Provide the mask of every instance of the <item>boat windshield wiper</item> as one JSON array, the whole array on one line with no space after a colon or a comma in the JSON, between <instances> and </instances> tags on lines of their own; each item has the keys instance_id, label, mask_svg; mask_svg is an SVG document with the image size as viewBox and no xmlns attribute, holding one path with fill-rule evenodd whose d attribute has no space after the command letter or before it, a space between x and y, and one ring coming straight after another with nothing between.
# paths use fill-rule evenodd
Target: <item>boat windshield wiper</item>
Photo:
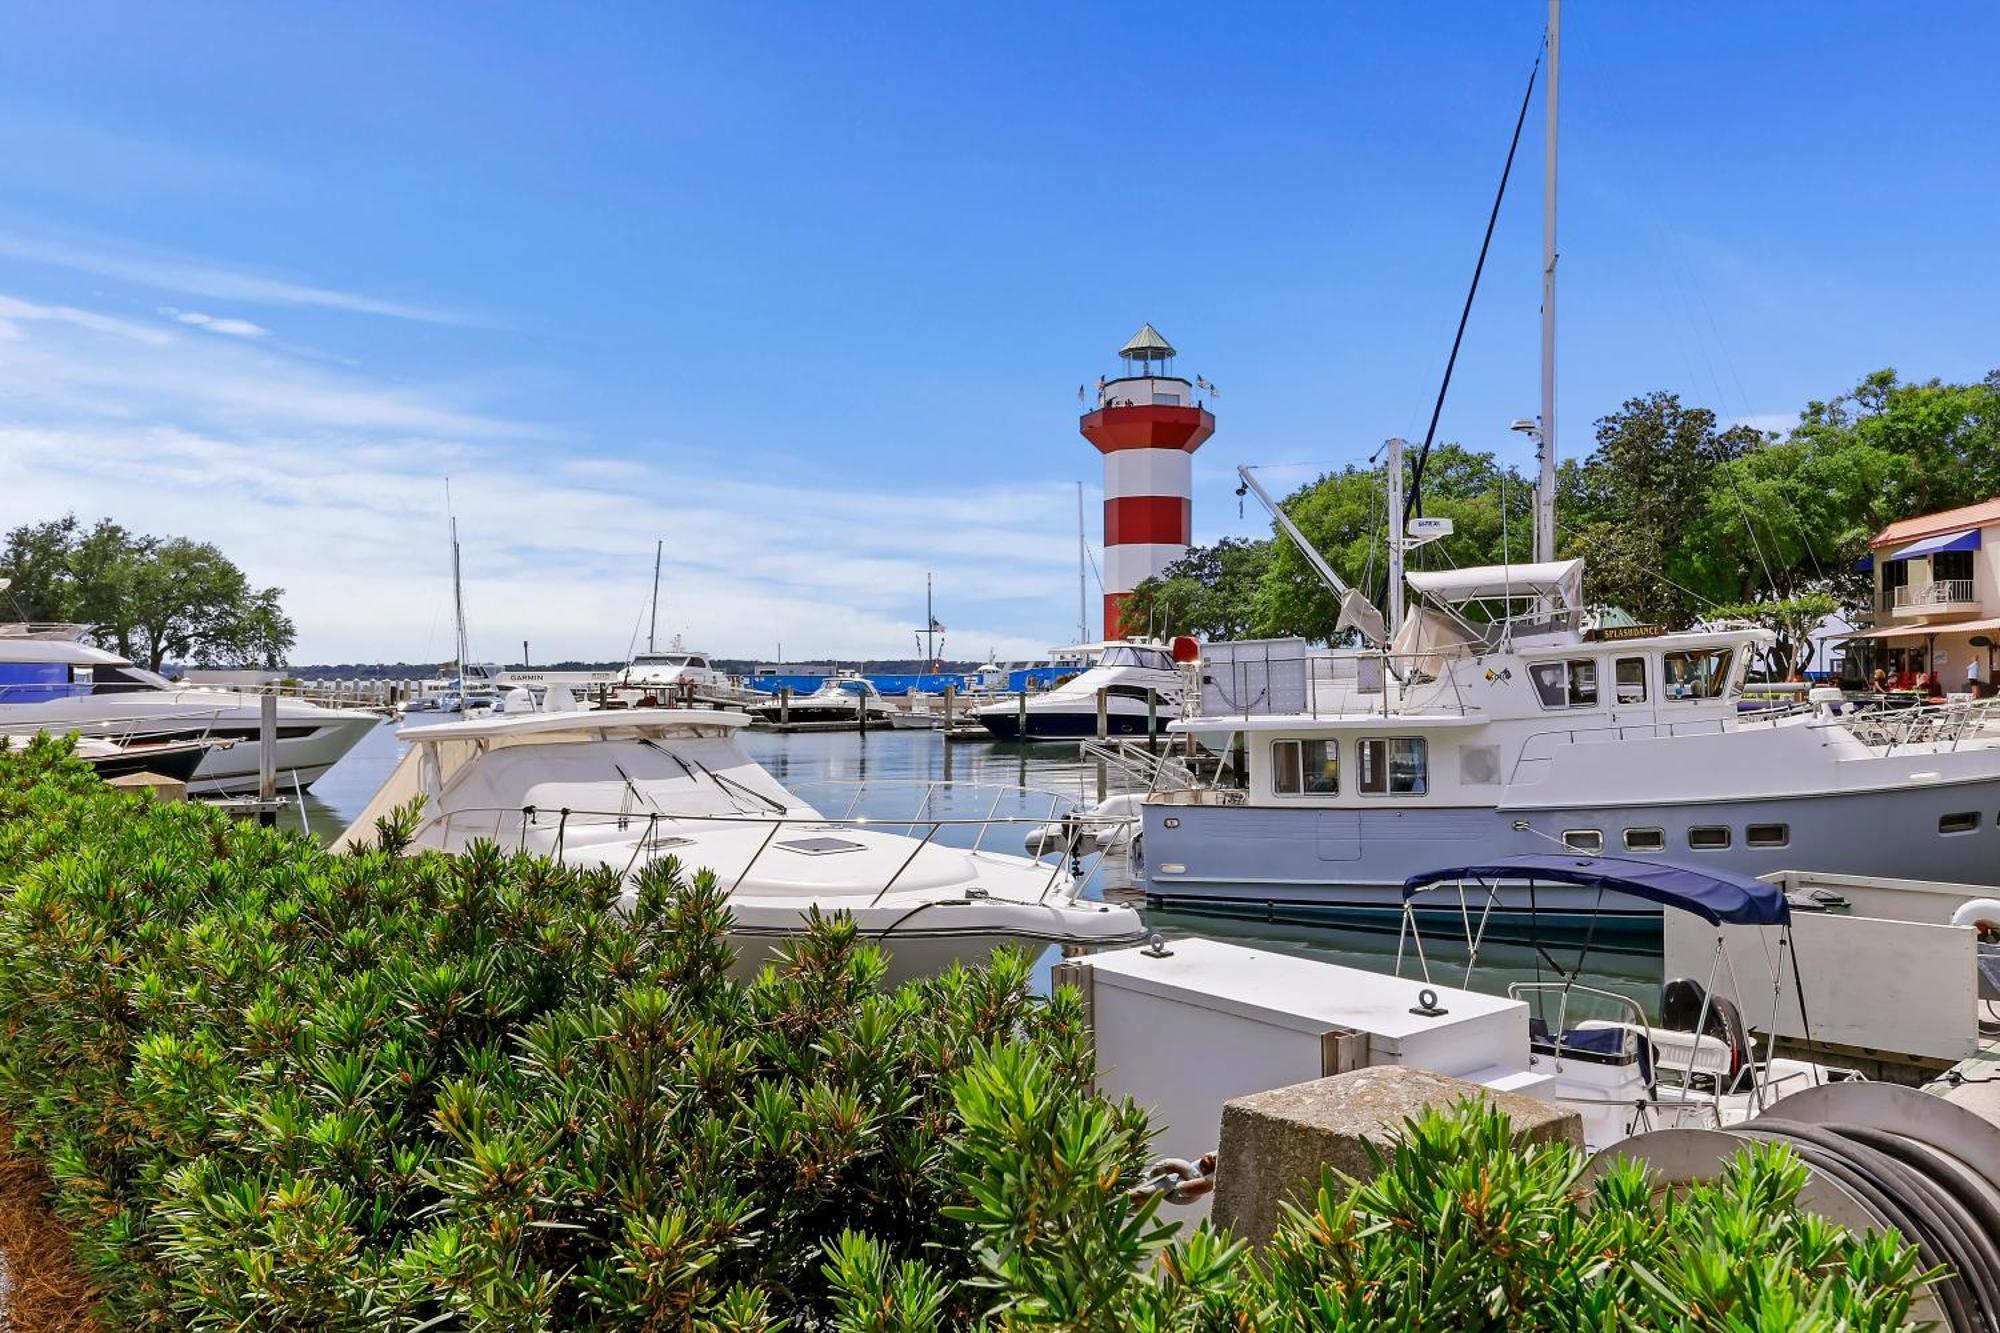
<instances>
[{"instance_id":1,"label":"boat windshield wiper","mask_svg":"<svg viewBox=\"0 0 2000 1333\"><path fill-rule=\"evenodd\" d=\"M641 739L640 744L644 747L650 749L669 758L679 766L687 777L692 781L697 775L684 759L674 752L660 745L652 739Z\"/></svg>"},{"instance_id":2,"label":"boat windshield wiper","mask_svg":"<svg viewBox=\"0 0 2000 1333\"><path fill-rule=\"evenodd\" d=\"M696 759L695 766L721 789L745 796L762 804L775 813L782 815L789 814L789 808L775 799L744 784L713 771Z\"/></svg>"}]
</instances>

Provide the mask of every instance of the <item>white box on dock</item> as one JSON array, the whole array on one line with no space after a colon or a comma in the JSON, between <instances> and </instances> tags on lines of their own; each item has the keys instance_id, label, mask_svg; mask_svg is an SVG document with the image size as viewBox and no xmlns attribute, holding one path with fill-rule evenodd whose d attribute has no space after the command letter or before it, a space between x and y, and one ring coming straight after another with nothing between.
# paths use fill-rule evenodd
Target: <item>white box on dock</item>
<instances>
[{"instance_id":1,"label":"white box on dock","mask_svg":"<svg viewBox=\"0 0 2000 1333\"><path fill-rule=\"evenodd\" d=\"M1164 957L1139 947L1099 954L1060 965L1055 980L1083 987L1088 999L1100 1090L1113 1097L1130 1096L1150 1111L1160 1155L1192 1158L1215 1147L1224 1102L1245 1094L1295 1084L1368 1065L1403 1065L1532 1094L1546 1080L1528 1070L1528 1007L1518 1001L1207 939L1172 940ZM1413 1012L1427 989L1444 1013L1428 1016Z\"/></svg>"}]
</instances>

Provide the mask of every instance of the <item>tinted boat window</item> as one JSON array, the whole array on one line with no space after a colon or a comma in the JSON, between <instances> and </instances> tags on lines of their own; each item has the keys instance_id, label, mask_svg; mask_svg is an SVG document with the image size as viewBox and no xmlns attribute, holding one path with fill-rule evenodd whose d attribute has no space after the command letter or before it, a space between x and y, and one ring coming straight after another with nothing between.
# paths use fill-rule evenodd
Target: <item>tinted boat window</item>
<instances>
[{"instance_id":1,"label":"tinted boat window","mask_svg":"<svg viewBox=\"0 0 2000 1333\"><path fill-rule=\"evenodd\" d=\"M0 703L26 703L43 702L84 693L87 687L79 686L72 689L70 669L67 663L0 662Z\"/></svg>"},{"instance_id":2,"label":"tinted boat window","mask_svg":"<svg viewBox=\"0 0 2000 1333\"><path fill-rule=\"evenodd\" d=\"M1421 737L1366 738L1359 743L1358 752L1360 770L1359 789L1364 795L1424 795L1427 791L1427 742Z\"/></svg>"},{"instance_id":3,"label":"tinted boat window","mask_svg":"<svg viewBox=\"0 0 2000 1333\"><path fill-rule=\"evenodd\" d=\"M1664 691L1667 698L1677 700L1692 700L1718 697L1723 693L1728 680L1728 671L1732 650L1724 648L1665 653L1662 658Z\"/></svg>"}]
</instances>

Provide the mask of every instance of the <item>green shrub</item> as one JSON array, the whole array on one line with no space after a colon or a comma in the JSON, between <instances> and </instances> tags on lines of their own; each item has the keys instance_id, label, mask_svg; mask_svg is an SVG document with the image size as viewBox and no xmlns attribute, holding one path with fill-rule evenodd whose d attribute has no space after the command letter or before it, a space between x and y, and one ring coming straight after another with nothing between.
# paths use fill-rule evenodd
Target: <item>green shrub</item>
<instances>
[{"instance_id":1,"label":"green shrub","mask_svg":"<svg viewBox=\"0 0 2000 1333\"><path fill-rule=\"evenodd\" d=\"M1034 999L1025 958L882 991L883 961L844 920L819 922L750 986L729 979L726 896L711 877L664 862L645 873L632 914L611 913L618 877L477 846L462 856L404 855L413 818L385 820L374 846L345 855L193 805L162 805L106 789L56 741L0 754L0 1108L55 1181L55 1204L102 1291L106 1320L126 1328L280 1329L821 1327L837 1293L820 1260L826 1245L863 1246L892 1270L924 1261L923 1325L968 1323L978 1307L967 1224L945 1212L959 1197L946 1152L960 1121L952 1086L985 1051L1022 1042L1038 1053L1048 1096L1085 1102L1091 1063L1075 998Z\"/></svg>"},{"instance_id":2,"label":"green shrub","mask_svg":"<svg viewBox=\"0 0 2000 1333\"><path fill-rule=\"evenodd\" d=\"M1644 1167L1620 1161L1579 1199L1583 1155L1563 1144L1516 1149L1505 1114L1480 1101L1414 1119L1369 1183L1326 1177L1309 1208L1289 1208L1273 1242L1256 1254L1204 1225L1177 1239L1154 1194L1133 1202L1131 1163L1144 1135L1098 1100L1068 1096L1058 1072L1029 1048L1003 1047L959 1081L958 1169L970 1202L951 1211L975 1231L990 1328L1075 1333L1320 1333L1380 1329L1431 1330L1885 1330L1906 1326L1913 1292L1939 1274L1918 1271L1916 1251L1894 1234L1854 1237L1795 1206L1807 1169L1782 1145L1745 1148L1720 1182L1662 1198ZM950 1302L948 1278L855 1233L828 1245L825 1265L840 1295L840 1326L855 1333L909 1333Z\"/></svg>"}]
</instances>

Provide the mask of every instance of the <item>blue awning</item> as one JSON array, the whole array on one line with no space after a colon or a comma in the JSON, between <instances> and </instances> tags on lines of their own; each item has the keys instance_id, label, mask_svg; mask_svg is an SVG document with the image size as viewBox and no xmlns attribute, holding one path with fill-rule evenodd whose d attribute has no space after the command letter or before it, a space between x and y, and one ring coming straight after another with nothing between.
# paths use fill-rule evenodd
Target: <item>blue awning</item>
<instances>
[{"instance_id":1,"label":"blue awning","mask_svg":"<svg viewBox=\"0 0 2000 1333\"><path fill-rule=\"evenodd\" d=\"M1981 530L1976 528L1960 532L1943 534L1922 539L1893 553L1887 559L1897 561L1922 557L1944 552L1973 551L1981 548Z\"/></svg>"},{"instance_id":2,"label":"blue awning","mask_svg":"<svg viewBox=\"0 0 2000 1333\"><path fill-rule=\"evenodd\" d=\"M1421 890L1447 881L1475 879L1490 883L1539 881L1602 888L1692 913L1712 924L1776 925L1789 921L1789 905L1780 889L1755 879L1725 872L1696 869L1658 861L1556 854L1524 854L1478 863L1437 869L1410 876L1404 883L1403 896L1405 901Z\"/></svg>"}]
</instances>

